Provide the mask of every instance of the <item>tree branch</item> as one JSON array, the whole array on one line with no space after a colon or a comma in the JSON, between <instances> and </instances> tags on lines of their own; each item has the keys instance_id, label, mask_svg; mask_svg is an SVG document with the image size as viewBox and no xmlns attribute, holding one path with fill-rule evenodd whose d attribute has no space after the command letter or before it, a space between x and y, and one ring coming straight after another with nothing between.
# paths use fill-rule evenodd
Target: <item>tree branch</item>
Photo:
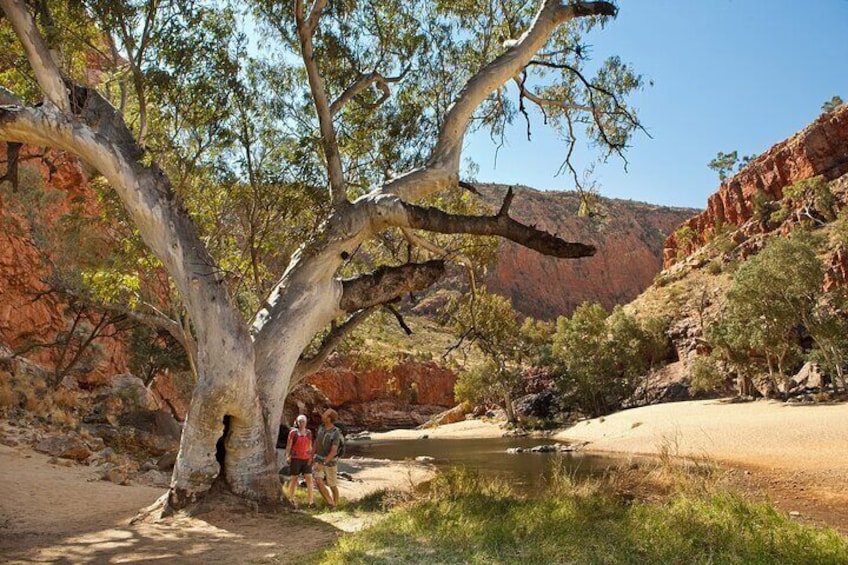
<instances>
[{"instance_id":1,"label":"tree branch","mask_svg":"<svg viewBox=\"0 0 848 565\"><path fill-rule=\"evenodd\" d=\"M351 99L371 85L376 83L383 93L381 97L377 101L372 104L367 105L367 109L372 109L377 107L388 99L391 95L391 91L388 84L399 82L409 69L406 69L402 74L397 77L385 77L375 71L362 75L350 86L330 105L330 111L332 115L337 114Z\"/></svg>"},{"instance_id":2,"label":"tree branch","mask_svg":"<svg viewBox=\"0 0 848 565\"><path fill-rule=\"evenodd\" d=\"M444 274L445 269L444 260L433 260L423 263L410 263L393 267L381 267L375 271L356 278L342 281L343 290L340 302L340 307L343 311L352 312L362 309L391 302L407 293L425 289L432 285Z\"/></svg>"},{"instance_id":3,"label":"tree branch","mask_svg":"<svg viewBox=\"0 0 848 565\"><path fill-rule=\"evenodd\" d=\"M17 192L19 188L19 177L18 170L20 151L22 147L22 143L8 142L6 145L7 165L5 174L0 179L0 183L7 181L11 184L13 192Z\"/></svg>"},{"instance_id":4,"label":"tree branch","mask_svg":"<svg viewBox=\"0 0 848 565\"><path fill-rule=\"evenodd\" d=\"M320 127L322 146L326 162L330 187L331 202L335 209L339 209L348 204L343 168L330 106L321 76L316 62L312 38L325 3L323 0L316 0L307 19L304 13L303 0L296 0L295 10L298 36L300 41L302 58L307 72L307 76Z\"/></svg>"},{"instance_id":5,"label":"tree branch","mask_svg":"<svg viewBox=\"0 0 848 565\"><path fill-rule=\"evenodd\" d=\"M608 2L571 2L564 4L559 0L545 0L530 27L513 45L474 75L465 85L450 108L440 129L438 140L425 166L386 184L378 192L384 194L394 194L407 201L416 201L456 183L458 173L462 142L469 123L474 112L490 94L520 72L544 46L555 30L562 24L577 17L594 16L615 16L616 7Z\"/></svg>"},{"instance_id":6,"label":"tree branch","mask_svg":"<svg viewBox=\"0 0 848 565\"><path fill-rule=\"evenodd\" d=\"M23 103L20 97L10 90L0 85L0 105L20 106L24 104Z\"/></svg>"},{"instance_id":7,"label":"tree branch","mask_svg":"<svg viewBox=\"0 0 848 565\"><path fill-rule=\"evenodd\" d=\"M563 110L579 110L587 112L591 112L595 109L590 106L570 104L567 104L562 101L543 98L537 95L526 88L524 80L518 79L517 77L513 79L519 89L520 96L527 99L540 107L544 107L546 106L559 108Z\"/></svg>"},{"instance_id":8,"label":"tree branch","mask_svg":"<svg viewBox=\"0 0 848 565\"><path fill-rule=\"evenodd\" d=\"M36 79L43 93L50 102L62 111L69 111L70 103L66 87L60 71L53 58L23 0L0 0L0 6L12 26L24 49L31 67L35 74Z\"/></svg>"},{"instance_id":9,"label":"tree branch","mask_svg":"<svg viewBox=\"0 0 848 565\"><path fill-rule=\"evenodd\" d=\"M389 304L384 304L383 309L387 311L393 315L396 319L401 328L403 329L407 336L412 335L413 331L406 323L402 315L396 308Z\"/></svg>"},{"instance_id":10,"label":"tree branch","mask_svg":"<svg viewBox=\"0 0 848 565\"><path fill-rule=\"evenodd\" d=\"M378 306L373 306L354 313L343 323L338 326L334 325L331 330L323 340L316 353L308 358L300 358L295 367L289 385L288 391L292 390L310 375L320 370L326 360L344 339L348 335L376 310Z\"/></svg>"},{"instance_id":11,"label":"tree branch","mask_svg":"<svg viewBox=\"0 0 848 565\"><path fill-rule=\"evenodd\" d=\"M425 207L407 203L397 198L380 197L374 202L380 210L375 213L382 225L403 228L411 228L446 234L466 234L503 237L542 254L562 258L580 258L594 255L596 250L594 246L576 242L569 242L558 236L521 223L509 217L508 210L512 197L508 194L500 211L496 215L486 216L453 215L435 208Z\"/></svg>"}]
</instances>

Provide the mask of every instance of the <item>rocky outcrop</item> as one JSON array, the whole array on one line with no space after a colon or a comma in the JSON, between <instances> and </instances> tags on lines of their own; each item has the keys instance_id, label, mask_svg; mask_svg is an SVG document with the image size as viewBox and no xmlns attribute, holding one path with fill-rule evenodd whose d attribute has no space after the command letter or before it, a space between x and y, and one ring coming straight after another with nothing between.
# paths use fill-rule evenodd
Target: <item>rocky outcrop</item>
<instances>
[{"instance_id":1,"label":"rocky outcrop","mask_svg":"<svg viewBox=\"0 0 848 565\"><path fill-rule=\"evenodd\" d=\"M377 400L398 400L413 405L435 405L446 407L455 405L453 390L457 375L452 371L433 362L419 362L408 360L388 369L382 368L372 368L358 369L346 365L340 358L327 367L309 377L308 383L314 385L324 393L332 405L338 407L353 403L359 403Z\"/></svg>"},{"instance_id":2,"label":"rocky outcrop","mask_svg":"<svg viewBox=\"0 0 848 565\"><path fill-rule=\"evenodd\" d=\"M294 391L286 405L286 415L290 421L298 413L303 413L310 417L310 425L318 423L318 415L325 407L332 407L338 410L341 422L351 431L415 427L425 423L433 416L455 405L453 390L457 375L452 371L435 363L406 360L391 368L359 368L351 366L345 359L337 356L331 358L326 368L309 377L308 382Z\"/></svg>"},{"instance_id":3,"label":"rocky outcrop","mask_svg":"<svg viewBox=\"0 0 848 565\"><path fill-rule=\"evenodd\" d=\"M663 260L665 269L699 248L725 226L740 227L754 216L756 195L774 201L782 199L785 188L799 181L819 176L829 181L836 179L848 173L848 105L844 105L833 111L822 115L812 124L794 136L776 145L750 163L740 172L723 183L718 191L709 198L706 210L699 215L688 220L666 240L663 250ZM752 222L748 230L757 230L757 222Z\"/></svg>"},{"instance_id":4,"label":"rocky outcrop","mask_svg":"<svg viewBox=\"0 0 848 565\"><path fill-rule=\"evenodd\" d=\"M580 198L576 193L556 192L543 192L524 187L513 187L516 194L510 209L510 216L568 239L595 245L598 251L593 257L565 260L548 257L511 242L503 242L498 250L496 266L490 271L486 281L489 290L510 298L514 307L521 313L542 319L550 319L569 314L584 301L597 302L609 309L616 305L629 302L650 285L662 266L661 253L664 239L684 220L696 215L700 210L684 208L672 208L625 200L598 198L590 216L578 217ZM493 208L498 208L508 187L498 185L480 185L480 191Z\"/></svg>"},{"instance_id":5,"label":"rocky outcrop","mask_svg":"<svg viewBox=\"0 0 848 565\"><path fill-rule=\"evenodd\" d=\"M26 357L46 366L55 366L58 355L57 348L31 347L37 343L55 342L57 334L66 330L70 324L67 314L67 304L57 294L48 292L50 288L46 282L50 277L51 271L41 251L36 246L36 235L22 209L14 205L12 195L0 195L0 222L4 226L0 233L0 341L14 350L28 349ZM74 208L77 212L93 219L98 217L98 199L91 186L79 161L60 152L43 150L24 146L20 153L18 198L28 201L29 208L37 207L39 221L48 226L58 221ZM128 363L125 345L121 340L109 339L98 343L98 359L92 370L81 376L82 380L95 384L105 383L112 374L126 372ZM8 145L0 142L0 163L7 163Z\"/></svg>"}]
</instances>

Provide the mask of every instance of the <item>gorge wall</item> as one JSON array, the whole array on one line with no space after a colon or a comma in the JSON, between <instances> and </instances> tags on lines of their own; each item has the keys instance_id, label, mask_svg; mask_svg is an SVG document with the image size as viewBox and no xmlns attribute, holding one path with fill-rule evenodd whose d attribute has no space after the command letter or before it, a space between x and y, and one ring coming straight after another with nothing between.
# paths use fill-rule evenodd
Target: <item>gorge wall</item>
<instances>
[{"instance_id":1,"label":"gorge wall","mask_svg":"<svg viewBox=\"0 0 848 565\"><path fill-rule=\"evenodd\" d=\"M837 109L820 116L810 125L795 135L777 144L748 164L744 169L721 184L719 190L708 199L707 208L700 214L684 222L682 226L687 228L685 238L682 231L674 231L666 241L663 248L663 263L666 268L700 248L724 226L740 227L753 217L755 210L755 199L759 192L769 200L780 200L783 196L783 190L794 183L820 175L828 182L848 173L848 105L843 105ZM744 227L749 231L758 229L757 223L751 223Z\"/></svg>"},{"instance_id":2,"label":"gorge wall","mask_svg":"<svg viewBox=\"0 0 848 565\"><path fill-rule=\"evenodd\" d=\"M0 185L0 253L0 343L15 351L26 350L26 357L45 366L55 366L59 353L56 347L43 346L56 341L57 335L67 330L70 322L67 312L68 303L58 293L52 292L49 280L51 275L50 258L37 244L38 236L33 233L31 223L23 210L13 204L13 195L30 203L36 210L30 210L48 229L75 207L94 221L99 215L98 200L78 160L59 152L23 146L19 155L18 187L13 187L11 181ZM113 375L127 371L128 359L124 343L119 339L98 342L98 359L90 371L80 377L93 383L104 382ZM8 145L0 142L0 170L6 172Z\"/></svg>"},{"instance_id":3,"label":"gorge wall","mask_svg":"<svg viewBox=\"0 0 848 565\"><path fill-rule=\"evenodd\" d=\"M596 245L597 253L592 257L570 260L547 257L508 241L502 243L498 251L496 266L491 270L486 281L489 290L510 298L515 308L523 314L543 319L550 319L569 314L584 301L597 302L609 309L618 304L627 303L648 287L662 266L662 248L667 236L682 222L701 211L694 209L665 207L627 200L598 198L592 214L587 217L577 217L581 198L574 192L544 192L524 187L515 187L515 197L509 212L515 219L537 225L541 229L558 234L566 239ZM482 185L480 189L488 203L495 209L499 206L508 187L499 185Z\"/></svg>"}]
</instances>

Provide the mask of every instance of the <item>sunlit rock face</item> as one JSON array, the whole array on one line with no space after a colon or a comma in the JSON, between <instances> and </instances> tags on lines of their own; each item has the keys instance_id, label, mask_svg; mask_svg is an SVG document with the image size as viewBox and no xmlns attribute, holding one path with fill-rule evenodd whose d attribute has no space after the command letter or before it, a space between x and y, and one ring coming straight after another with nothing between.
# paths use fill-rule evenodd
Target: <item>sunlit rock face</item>
<instances>
[{"instance_id":1,"label":"sunlit rock face","mask_svg":"<svg viewBox=\"0 0 848 565\"><path fill-rule=\"evenodd\" d=\"M662 266L662 246L667 236L683 221L699 213L696 209L666 207L626 200L599 198L593 200L587 215L579 216L580 198L576 193L544 192L522 187L515 187L516 194L510 209L512 217L568 239L594 245L598 250L593 257L577 259L560 259L544 256L511 242L503 242L498 250L496 267L492 268L486 280L489 290L510 298L518 312L541 319L550 319L569 314L584 301L596 302L608 309L629 302L650 285ZM479 188L491 206L497 209L508 187L497 185L483 185Z\"/></svg>"},{"instance_id":2,"label":"sunlit rock face","mask_svg":"<svg viewBox=\"0 0 848 565\"><path fill-rule=\"evenodd\" d=\"M5 183L0 197L0 313L0 341L15 351L26 350L26 357L48 367L54 367L60 353L56 348L31 347L37 343L52 343L59 333L67 330L72 322L67 311L68 304L57 293L50 293L50 258L36 248L39 235L33 231L31 223L22 208L13 205L11 183ZM19 184L15 198L28 201L28 214L35 214L44 230L50 230L73 208L82 216L97 222L100 212L98 199L79 160L61 152L24 146L19 155ZM105 383L111 376L128 371L126 348L122 339L99 340L96 362L78 378L92 385ZM0 171L5 173L8 145L0 142Z\"/></svg>"},{"instance_id":3,"label":"sunlit rock face","mask_svg":"<svg viewBox=\"0 0 848 565\"><path fill-rule=\"evenodd\" d=\"M343 359L337 358L329 366L309 377L308 383L321 391L326 398L326 403L338 409L342 422L352 430L366 429L371 430L414 427L426 422L433 416L456 404L454 398L455 372L430 361L406 360L389 368L359 368L350 366ZM324 404L313 399L299 407L308 414L314 412Z\"/></svg>"},{"instance_id":4,"label":"sunlit rock face","mask_svg":"<svg viewBox=\"0 0 848 565\"><path fill-rule=\"evenodd\" d=\"M724 226L743 227L746 236L750 236L763 228L756 222L748 222L755 214L755 196L760 193L770 200L781 200L786 187L800 181L820 175L830 182L848 173L848 105L843 105L835 111L821 115L816 121L795 135L775 145L721 185L718 192L710 197L705 211L682 224L691 229L684 242L673 231L663 246L663 261L666 268L686 257L705 243Z\"/></svg>"}]
</instances>

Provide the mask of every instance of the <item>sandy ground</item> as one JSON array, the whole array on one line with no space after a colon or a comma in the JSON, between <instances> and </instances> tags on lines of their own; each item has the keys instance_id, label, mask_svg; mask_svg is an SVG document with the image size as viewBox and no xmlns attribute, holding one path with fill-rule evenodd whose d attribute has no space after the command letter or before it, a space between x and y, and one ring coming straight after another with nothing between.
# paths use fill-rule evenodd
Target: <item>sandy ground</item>
<instances>
[{"instance_id":1,"label":"sandy ground","mask_svg":"<svg viewBox=\"0 0 848 565\"><path fill-rule=\"evenodd\" d=\"M193 518L179 516L156 522L129 523L130 519L164 493L162 489L139 486L120 486L97 479L95 469L79 465L64 467L24 446L0 446L0 563L297 563L301 556L330 546L344 532L361 528L374 516L343 512L288 511L272 516L243 509L218 508ZM628 456L667 454L731 464L735 484L758 497L767 498L782 509L812 523L831 525L848 535L848 405L796 406L764 401L738 404L719 401L699 401L646 407L584 422L554 435L554 439L585 443L586 451L619 453ZM354 500L383 488L408 486L426 479L432 471L423 465L353 458L345 468L356 480L339 482L343 499ZM497 422L473 420L426 430L399 430L382 434L373 434L372 438L471 438L500 437L505 431Z\"/></svg>"},{"instance_id":2,"label":"sandy ground","mask_svg":"<svg viewBox=\"0 0 848 565\"><path fill-rule=\"evenodd\" d=\"M505 431L500 422L493 420L466 420L461 422L424 429L400 429L387 432L370 434L373 440L388 439L417 439L425 436L436 439L489 438L503 437Z\"/></svg>"},{"instance_id":3,"label":"sandy ground","mask_svg":"<svg viewBox=\"0 0 848 565\"><path fill-rule=\"evenodd\" d=\"M153 503L164 493L163 489L132 485L121 486L98 479L95 469L81 465L69 467L50 463L50 458L25 447L0 446L0 563L187 563L226 564L260 562L279 563L296 562L299 556L328 547L345 531L361 528L368 519L344 512L286 511L271 516L239 509L216 509L196 517L177 516L156 522L142 522L131 525L130 520L143 508ZM400 488L426 480L433 473L430 468L419 464L365 459L352 459L342 463L341 470L349 472L355 481L339 481L342 500L352 501L378 490L391 487Z\"/></svg>"},{"instance_id":4,"label":"sandy ground","mask_svg":"<svg viewBox=\"0 0 848 565\"><path fill-rule=\"evenodd\" d=\"M725 399L663 404L625 411L605 417L585 421L554 435L555 439L572 442L588 442L584 449L593 452L606 452L630 455L668 455L724 464L738 471L730 481L761 499L768 500L781 509L812 523L830 525L848 536L848 404L816 405L795 405L765 400L737 403Z\"/></svg>"},{"instance_id":5,"label":"sandy ground","mask_svg":"<svg viewBox=\"0 0 848 565\"><path fill-rule=\"evenodd\" d=\"M794 405L773 401L735 403L719 400L708 400L680 403L669 403L620 412L606 417L584 421L555 435L555 439L588 443L591 450L635 454L655 454L667 449L674 456L705 457L731 463L781 470L818 472L824 470L843 476L848 475L848 405Z\"/></svg>"}]
</instances>

